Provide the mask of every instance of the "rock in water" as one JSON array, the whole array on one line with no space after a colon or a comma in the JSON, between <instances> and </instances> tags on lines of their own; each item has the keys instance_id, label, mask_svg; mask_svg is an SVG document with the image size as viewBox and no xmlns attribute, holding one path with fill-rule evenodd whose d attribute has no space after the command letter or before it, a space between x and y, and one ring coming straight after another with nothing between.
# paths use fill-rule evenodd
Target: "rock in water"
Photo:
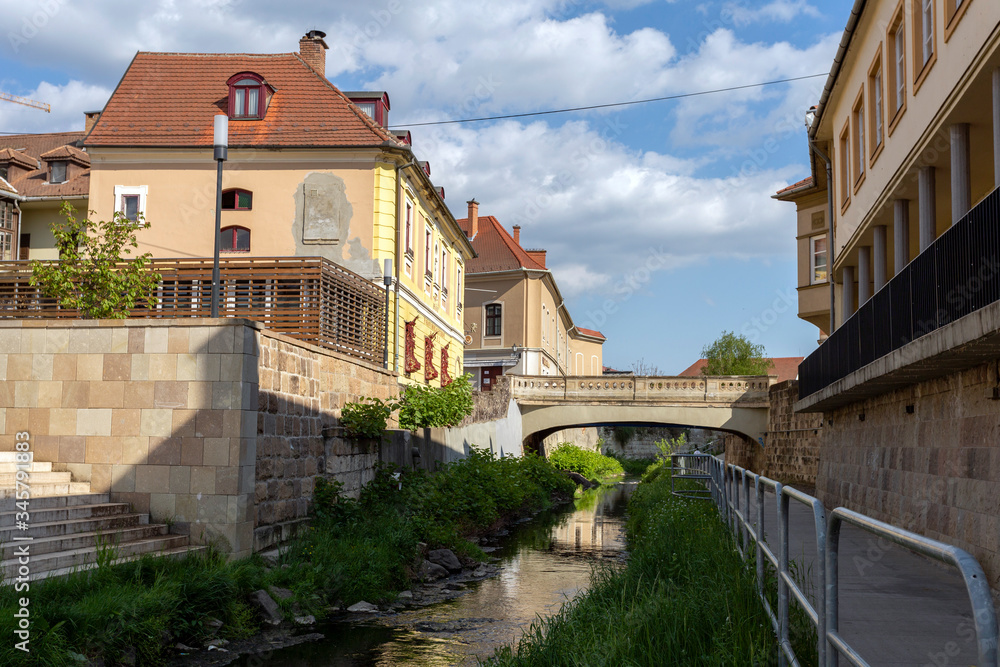
<instances>
[{"instance_id":1,"label":"rock in water","mask_svg":"<svg viewBox=\"0 0 1000 667\"><path fill-rule=\"evenodd\" d=\"M432 581L443 578L448 576L448 571L442 566L425 559L421 566L419 574L421 579L428 581Z\"/></svg>"},{"instance_id":2,"label":"rock in water","mask_svg":"<svg viewBox=\"0 0 1000 667\"><path fill-rule=\"evenodd\" d=\"M283 619L283 615L279 607L266 591L262 590L257 590L251 596L251 600L257 607L265 621L272 625L277 625L281 623Z\"/></svg>"},{"instance_id":3,"label":"rock in water","mask_svg":"<svg viewBox=\"0 0 1000 667\"><path fill-rule=\"evenodd\" d=\"M445 568L452 573L460 572L463 569L461 563L452 551L448 549L431 550L428 555L429 561Z\"/></svg>"},{"instance_id":4,"label":"rock in water","mask_svg":"<svg viewBox=\"0 0 1000 667\"><path fill-rule=\"evenodd\" d=\"M379 611L378 607L365 601L361 601L347 608L347 611L353 613L376 613Z\"/></svg>"}]
</instances>

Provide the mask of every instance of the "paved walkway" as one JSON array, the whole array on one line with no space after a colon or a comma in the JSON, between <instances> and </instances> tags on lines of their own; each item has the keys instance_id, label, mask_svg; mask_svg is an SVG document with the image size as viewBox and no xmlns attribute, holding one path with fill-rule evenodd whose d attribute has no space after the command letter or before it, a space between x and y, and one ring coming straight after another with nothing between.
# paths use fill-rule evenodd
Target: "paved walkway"
<instances>
[{"instance_id":1,"label":"paved walkway","mask_svg":"<svg viewBox=\"0 0 1000 667\"><path fill-rule=\"evenodd\" d=\"M842 524L840 540L840 633L871 666L947 667L976 665L978 656L972 613L963 581L956 570L886 542L850 525ZM812 589L805 591L815 604L815 594L820 585L812 510L793 499L790 503L789 532L789 559L797 562L806 579L812 581ZM765 540L777 557L779 536L774 493L766 493L764 504ZM756 500L751 492L752 518L756 519ZM841 658L841 665L851 664L845 658Z\"/></svg>"}]
</instances>

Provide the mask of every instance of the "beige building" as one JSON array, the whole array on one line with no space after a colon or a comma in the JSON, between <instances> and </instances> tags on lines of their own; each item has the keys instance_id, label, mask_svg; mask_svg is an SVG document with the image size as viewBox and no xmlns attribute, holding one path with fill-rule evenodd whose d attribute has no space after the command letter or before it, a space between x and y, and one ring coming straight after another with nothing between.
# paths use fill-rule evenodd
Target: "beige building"
<instances>
[{"instance_id":1,"label":"beige building","mask_svg":"<svg viewBox=\"0 0 1000 667\"><path fill-rule=\"evenodd\" d=\"M430 181L430 166L415 159L409 134L388 132L389 96L383 91L344 94L325 78L326 45L323 32L311 31L299 41L299 52L280 54L194 54L138 53L84 143L91 160L90 207L97 219L109 219L117 212L131 218L141 215L150 225L138 233L139 250L160 258L212 257L215 239L216 162L213 158L213 121L219 113L229 116L228 160L224 163L220 245L222 258L309 256L323 257L382 286L385 260L392 262L388 364L407 381L437 384L462 374L462 284L465 264L475 253L443 201L443 192Z\"/></svg>"},{"instance_id":2,"label":"beige building","mask_svg":"<svg viewBox=\"0 0 1000 667\"><path fill-rule=\"evenodd\" d=\"M489 390L497 376L507 373L530 375L602 375L603 333L575 326L551 271L546 266L546 250L525 250L520 243L520 227L514 226L511 235L494 216L479 216L477 201L468 202L468 217L457 221L468 236L477 254L468 264L465 299L465 368L474 375L477 388Z\"/></svg>"}]
</instances>

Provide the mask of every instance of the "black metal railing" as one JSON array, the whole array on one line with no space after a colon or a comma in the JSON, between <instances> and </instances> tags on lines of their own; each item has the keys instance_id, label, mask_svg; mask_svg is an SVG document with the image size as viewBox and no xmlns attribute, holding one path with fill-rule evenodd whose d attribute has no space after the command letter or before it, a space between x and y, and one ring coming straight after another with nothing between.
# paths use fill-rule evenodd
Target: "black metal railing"
<instances>
[{"instance_id":1,"label":"black metal railing","mask_svg":"<svg viewBox=\"0 0 1000 667\"><path fill-rule=\"evenodd\" d=\"M1000 188L989 195L906 266L798 366L800 399L811 395L910 342L962 317L1000 300Z\"/></svg>"}]
</instances>

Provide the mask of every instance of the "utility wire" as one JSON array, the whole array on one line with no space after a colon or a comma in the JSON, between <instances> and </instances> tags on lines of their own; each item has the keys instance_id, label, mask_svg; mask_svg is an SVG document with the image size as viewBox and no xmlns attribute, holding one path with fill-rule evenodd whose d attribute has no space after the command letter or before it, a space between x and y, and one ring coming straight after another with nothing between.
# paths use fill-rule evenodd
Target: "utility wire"
<instances>
[{"instance_id":1,"label":"utility wire","mask_svg":"<svg viewBox=\"0 0 1000 667\"><path fill-rule=\"evenodd\" d=\"M733 91L786 83L828 76L828 73L817 74L778 80L743 85L717 89L640 100L602 104L570 108L484 117L392 125L389 129L404 129L412 127L477 122L493 120L528 117L624 106L679 99Z\"/></svg>"}]
</instances>

